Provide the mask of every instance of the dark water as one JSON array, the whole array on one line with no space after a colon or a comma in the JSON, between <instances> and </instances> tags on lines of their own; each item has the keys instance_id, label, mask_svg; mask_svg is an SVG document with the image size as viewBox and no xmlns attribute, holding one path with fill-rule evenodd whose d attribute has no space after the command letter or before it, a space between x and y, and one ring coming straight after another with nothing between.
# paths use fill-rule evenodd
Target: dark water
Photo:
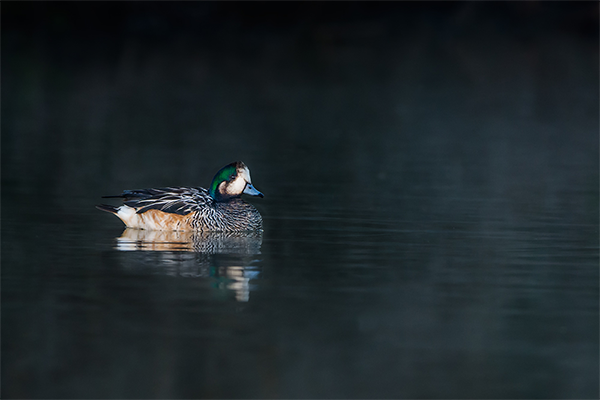
<instances>
[{"instance_id":1,"label":"dark water","mask_svg":"<svg viewBox=\"0 0 600 400\"><path fill-rule=\"evenodd\" d=\"M115 16L101 4L48 8L30 15L28 6L3 6L3 17L20 16L19 24L2 25L2 396L13 398L598 398L599 381L599 262L598 59L597 18L574 9L517 8L517 14L472 3L436 9L377 8L364 13L354 4L343 17L290 15L280 25L246 19L223 8L198 5L165 14L133 4ZM208 185L216 169L239 158L249 165L255 185L266 197L249 199L264 216L264 234L247 236L165 234L124 230L119 220L94 208L101 196L135 188L175 185ZM117 27L88 26L84 17L98 14Z\"/></svg>"}]
</instances>

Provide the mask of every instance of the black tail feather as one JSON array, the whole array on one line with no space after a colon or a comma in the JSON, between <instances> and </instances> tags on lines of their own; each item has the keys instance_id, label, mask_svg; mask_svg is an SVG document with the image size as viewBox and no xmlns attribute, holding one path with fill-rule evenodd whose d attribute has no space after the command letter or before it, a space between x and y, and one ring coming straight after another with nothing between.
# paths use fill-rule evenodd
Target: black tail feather
<instances>
[{"instance_id":1,"label":"black tail feather","mask_svg":"<svg viewBox=\"0 0 600 400\"><path fill-rule=\"evenodd\" d=\"M102 211L103 211L115 214L119 211L118 210L116 207L109 205L103 204L99 204L101 205L96 205L96 208Z\"/></svg>"},{"instance_id":2,"label":"black tail feather","mask_svg":"<svg viewBox=\"0 0 600 400\"><path fill-rule=\"evenodd\" d=\"M145 198L150 197L158 193L158 194L162 193L165 189L161 188L157 188L155 189L153 188L151 189L126 190L125 190L119 195L102 196L102 198L121 198L125 200L125 201L129 199L136 198Z\"/></svg>"}]
</instances>

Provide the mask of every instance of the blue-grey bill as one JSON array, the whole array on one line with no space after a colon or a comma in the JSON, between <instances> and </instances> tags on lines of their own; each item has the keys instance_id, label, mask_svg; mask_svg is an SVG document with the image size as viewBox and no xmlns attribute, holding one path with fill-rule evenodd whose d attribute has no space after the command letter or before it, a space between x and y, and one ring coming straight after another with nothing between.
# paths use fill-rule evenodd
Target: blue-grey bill
<instances>
[{"instance_id":1,"label":"blue-grey bill","mask_svg":"<svg viewBox=\"0 0 600 400\"><path fill-rule=\"evenodd\" d=\"M252 184L248 183L247 184L243 192L243 193L254 196L264 197L264 195L253 187Z\"/></svg>"}]
</instances>

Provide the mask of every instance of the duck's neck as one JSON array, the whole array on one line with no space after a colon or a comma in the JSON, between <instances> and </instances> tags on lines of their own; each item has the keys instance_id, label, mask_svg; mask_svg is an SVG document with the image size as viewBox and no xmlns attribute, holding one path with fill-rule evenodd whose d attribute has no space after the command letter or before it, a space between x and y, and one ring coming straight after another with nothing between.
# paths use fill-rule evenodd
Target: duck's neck
<instances>
[{"instance_id":1,"label":"duck's neck","mask_svg":"<svg viewBox=\"0 0 600 400\"><path fill-rule=\"evenodd\" d=\"M241 196L233 196L223 192L219 190L219 185L214 186L216 185L212 184L210 190L209 189L209 194L215 202L227 202L240 197Z\"/></svg>"}]
</instances>

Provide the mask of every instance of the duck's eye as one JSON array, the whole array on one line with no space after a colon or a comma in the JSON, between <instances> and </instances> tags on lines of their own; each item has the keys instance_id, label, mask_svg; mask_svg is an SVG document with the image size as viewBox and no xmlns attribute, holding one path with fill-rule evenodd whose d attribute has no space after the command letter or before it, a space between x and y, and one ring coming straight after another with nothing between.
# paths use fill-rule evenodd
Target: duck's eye
<instances>
[{"instance_id":1,"label":"duck's eye","mask_svg":"<svg viewBox=\"0 0 600 400\"><path fill-rule=\"evenodd\" d=\"M237 175L233 174L229 176L229 180L234 180L236 176Z\"/></svg>"}]
</instances>

